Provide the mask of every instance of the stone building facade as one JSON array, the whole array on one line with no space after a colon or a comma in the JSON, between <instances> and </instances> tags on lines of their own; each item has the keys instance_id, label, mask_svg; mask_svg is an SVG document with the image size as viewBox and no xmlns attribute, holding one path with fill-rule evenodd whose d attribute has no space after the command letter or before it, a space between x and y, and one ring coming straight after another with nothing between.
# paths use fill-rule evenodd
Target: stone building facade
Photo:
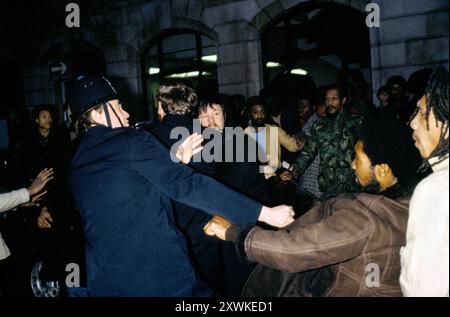
<instances>
[{"instance_id":1,"label":"stone building facade","mask_svg":"<svg viewBox=\"0 0 450 317\"><path fill-rule=\"evenodd\" d=\"M310 1L300 0L163 0L145 1L120 0L116 1L79 1L81 13L81 27L77 29L66 29L63 18L58 18L60 23L49 28L37 28L36 32L45 32L46 40L37 44L32 55L23 70L26 104L30 108L41 103L61 103L61 89L58 83L48 82L48 61L60 58L62 54L73 48L73 38L102 50L108 76L119 78L127 88L127 101L132 107L131 112L144 117L147 110L144 105L141 54L158 35L168 30L181 28L201 32L214 40L217 48L217 79L220 93L242 94L248 97L257 94L264 87L261 45L261 32L273 21ZM421 68L442 65L448 68L448 0L374 0L380 7L380 27L370 28L370 41L371 68L370 79L373 92L392 75L402 75L407 78L411 73ZM370 1L356 0L317 0L316 3L332 2L358 10L366 15L366 4ZM67 14L62 6L55 6L63 17ZM8 51L4 50L4 55L8 56Z\"/></svg>"}]
</instances>

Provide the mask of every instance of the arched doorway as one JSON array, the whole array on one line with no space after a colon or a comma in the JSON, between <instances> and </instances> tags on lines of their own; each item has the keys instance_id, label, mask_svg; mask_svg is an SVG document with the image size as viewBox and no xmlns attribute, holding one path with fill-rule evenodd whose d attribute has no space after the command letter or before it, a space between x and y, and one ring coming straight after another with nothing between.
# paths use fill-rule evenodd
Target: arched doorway
<instances>
[{"instance_id":1,"label":"arched doorway","mask_svg":"<svg viewBox=\"0 0 450 317\"><path fill-rule=\"evenodd\" d=\"M316 101L318 96L318 87L338 82L344 86L348 95L360 97L365 101L371 100L371 69L370 38L369 29L365 24L366 14L352 7L329 1L306 1L284 12L260 29L260 38L262 57L263 81L265 91L269 91L274 117L279 115L281 125L289 134L296 134L300 129L297 106L299 100L307 98L311 101ZM296 155L283 150L282 154L288 161Z\"/></svg>"},{"instance_id":2,"label":"arched doorway","mask_svg":"<svg viewBox=\"0 0 450 317\"><path fill-rule=\"evenodd\" d=\"M261 33L262 64L263 68L264 86L267 87L272 81L283 73L299 76L311 75L317 86L334 83L339 76L346 72L354 70L361 71L368 87L371 79L370 34L365 22L366 15L362 12L351 7L331 2L305 2L291 9L264 27Z\"/></svg>"},{"instance_id":3,"label":"arched doorway","mask_svg":"<svg viewBox=\"0 0 450 317\"><path fill-rule=\"evenodd\" d=\"M164 32L151 41L148 46L143 52L141 56L141 68L143 85L143 89L146 106L149 111L149 117L153 119L156 103L156 94L160 85L164 83L175 82L181 82L194 88L200 96L204 95L217 93L218 89L217 78L217 50L215 41L210 37L200 32L187 29L178 29Z\"/></svg>"}]
</instances>

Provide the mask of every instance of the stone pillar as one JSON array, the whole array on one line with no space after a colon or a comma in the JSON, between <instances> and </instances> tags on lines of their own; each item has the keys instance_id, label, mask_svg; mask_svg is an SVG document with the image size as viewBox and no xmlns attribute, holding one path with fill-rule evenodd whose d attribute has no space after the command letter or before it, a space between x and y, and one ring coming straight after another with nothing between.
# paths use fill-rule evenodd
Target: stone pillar
<instances>
[{"instance_id":1,"label":"stone pillar","mask_svg":"<svg viewBox=\"0 0 450 317\"><path fill-rule=\"evenodd\" d=\"M380 28L371 30L372 76L373 81L374 101L377 89L384 84L389 77L395 75L400 75L407 79L414 72L420 69L429 67L444 66L448 68L448 49L449 45L448 28L448 0L401 0L397 1L383 0L374 1L380 5Z\"/></svg>"},{"instance_id":2,"label":"stone pillar","mask_svg":"<svg viewBox=\"0 0 450 317\"><path fill-rule=\"evenodd\" d=\"M142 93L140 83L139 58L136 50L127 44L145 22L142 11L140 7L124 7L115 13L115 28L117 31L113 38L114 42L104 48L105 60L107 68L107 74L117 87L122 96L121 100L125 108L130 114L132 122L140 121L148 119L148 110L143 107ZM130 21L135 21L131 25Z\"/></svg>"},{"instance_id":3,"label":"stone pillar","mask_svg":"<svg viewBox=\"0 0 450 317\"><path fill-rule=\"evenodd\" d=\"M241 94L247 97L257 94L261 88L261 84L260 80L262 76L260 69L260 63L258 43L255 39L251 41L245 41L227 44L221 42L219 45L219 49L218 80L221 93L234 94Z\"/></svg>"},{"instance_id":4,"label":"stone pillar","mask_svg":"<svg viewBox=\"0 0 450 317\"><path fill-rule=\"evenodd\" d=\"M247 97L258 94L261 87L262 73L260 63L260 53L257 32L249 23L251 19L259 10L257 1L238 1L231 3L220 5L212 5L204 9L203 19L205 23L212 27L218 35L218 39L217 43L218 49L218 76L219 92L229 94L241 94Z\"/></svg>"}]
</instances>

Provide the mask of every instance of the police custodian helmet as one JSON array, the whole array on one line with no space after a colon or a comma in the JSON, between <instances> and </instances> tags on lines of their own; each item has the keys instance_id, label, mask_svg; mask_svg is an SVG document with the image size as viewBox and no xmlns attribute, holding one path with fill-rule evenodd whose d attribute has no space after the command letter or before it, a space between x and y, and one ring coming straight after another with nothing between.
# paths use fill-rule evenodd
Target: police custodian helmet
<instances>
[{"instance_id":1,"label":"police custodian helmet","mask_svg":"<svg viewBox=\"0 0 450 317\"><path fill-rule=\"evenodd\" d=\"M71 113L72 120L73 122L79 119L84 114L96 106L107 101L120 98L119 97L118 93L109 80L102 76L82 76L69 87L67 100Z\"/></svg>"}]
</instances>

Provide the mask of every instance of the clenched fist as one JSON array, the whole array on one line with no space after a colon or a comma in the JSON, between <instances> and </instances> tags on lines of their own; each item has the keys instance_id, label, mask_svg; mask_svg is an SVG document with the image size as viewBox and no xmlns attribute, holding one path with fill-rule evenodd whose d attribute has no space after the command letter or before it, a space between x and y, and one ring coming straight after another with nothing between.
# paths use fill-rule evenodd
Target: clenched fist
<instances>
[{"instance_id":1,"label":"clenched fist","mask_svg":"<svg viewBox=\"0 0 450 317\"><path fill-rule=\"evenodd\" d=\"M280 177L281 181L285 182L289 181L293 179L293 175L292 172L288 171L284 171L280 174L279 179Z\"/></svg>"},{"instance_id":2,"label":"clenched fist","mask_svg":"<svg viewBox=\"0 0 450 317\"><path fill-rule=\"evenodd\" d=\"M51 224L53 221L53 220L50 213L48 211L47 207L43 207L41 211L39 216L37 220L37 224L38 228L43 229L49 229L51 228Z\"/></svg>"},{"instance_id":3,"label":"clenched fist","mask_svg":"<svg viewBox=\"0 0 450 317\"><path fill-rule=\"evenodd\" d=\"M204 226L203 230L206 234L212 236L216 236L220 239L222 240L226 240L226 235L227 231L232 225L229 221L222 217L220 216L216 215Z\"/></svg>"},{"instance_id":4,"label":"clenched fist","mask_svg":"<svg viewBox=\"0 0 450 317\"><path fill-rule=\"evenodd\" d=\"M260 217L257 219L260 221L268 223L268 224L279 228L284 227L294 221L294 217L295 213L292 207L284 205L280 205L272 208L266 207L264 206L261 211Z\"/></svg>"}]
</instances>

